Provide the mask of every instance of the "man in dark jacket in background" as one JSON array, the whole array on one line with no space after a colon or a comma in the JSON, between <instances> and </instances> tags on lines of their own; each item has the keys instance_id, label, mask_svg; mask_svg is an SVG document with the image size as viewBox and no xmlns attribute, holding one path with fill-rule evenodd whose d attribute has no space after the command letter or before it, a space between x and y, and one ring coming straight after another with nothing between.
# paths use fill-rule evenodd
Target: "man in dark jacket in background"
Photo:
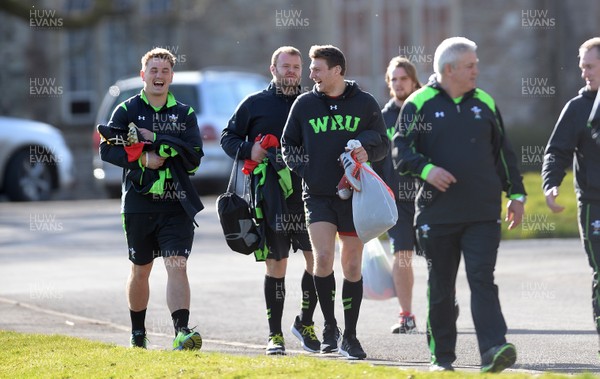
<instances>
[{"instance_id":1,"label":"man in dark jacket in background","mask_svg":"<svg viewBox=\"0 0 600 379\"><path fill-rule=\"evenodd\" d=\"M292 173L291 178L293 192L284 200L287 206L286 214L273 215L269 213L263 215L262 227L265 232L266 257L260 257L266 264L264 291L270 332L266 351L267 355L285 355L285 346L281 323L285 298L285 276L290 247L295 251L299 249L303 251L306 263L305 270L301 283L302 293L302 309L291 328L292 333L299 339L304 349L310 352L320 352L320 342L316 336L314 329L313 315L317 304L317 295L314 287L312 250L305 222L301 194L301 179ZM240 103L221 136L221 145L227 154L234 159L247 160L246 169L262 164L268 153L266 147L270 145L278 145L290 109L294 101L301 91L300 85L302 69L301 52L290 46L284 46L277 49L272 56L270 68L273 79L267 89L249 96ZM272 162L268 164L281 164L288 170L280 156L278 162ZM282 188L268 188L268 191L282 192ZM275 142L265 144L268 139ZM272 229L268 224L275 225ZM250 176L256 176L251 171Z\"/></svg>"},{"instance_id":2,"label":"man in dark jacket in background","mask_svg":"<svg viewBox=\"0 0 600 379\"><path fill-rule=\"evenodd\" d=\"M581 76L586 82L586 86L579 91L579 95L569 101L562 110L546 148L542 172L543 187L548 207L555 213L563 211L564 207L557 204L556 199L559 194L559 187L566 173L566 169L573 165L575 176L575 188L577 197L580 235L590 265L593 271L592 286L592 302L594 322L600 339L600 198L600 113L590 114L600 85L600 37L595 37L584 42L579 49Z\"/></svg>"},{"instance_id":3,"label":"man in dark jacket in background","mask_svg":"<svg viewBox=\"0 0 600 379\"><path fill-rule=\"evenodd\" d=\"M425 182L417 194L415 215L418 243L429 263L428 329L427 338L431 353L431 370L453 370L452 363L456 358L455 283L462 252L471 293L471 308L482 361L482 372L499 372L512 365L516 359L516 348L506 341L507 326L501 311L497 287L494 282L494 271L500 239L501 192L505 191L509 199L507 213L510 229L514 229L522 220L526 193L517 167L515 155L506 137L500 114L492 97L477 87L478 63L475 43L463 37L445 39L437 48L434 57L435 80L409 96L402 108L393 153L397 170L401 173L409 173Z\"/></svg>"},{"instance_id":4,"label":"man in dark jacket in background","mask_svg":"<svg viewBox=\"0 0 600 379\"><path fill-rule=\"evenodd\" d=\"M337 352L341 335L334 313L335 283L333 264L335 256L336 234L339 234L342 268L345 281L342 288L345 328L339 351L349 359L363 359L367 357L355 334L363 292L361 265L363 244L357 235L354 226L351 200L343 200L336 194L338 184L345 172L338 159L345 149L349 140L358 140L363 145L352 150L356 160L361 163L380 160L388 153L389 144L379 106L371 95L359 89L356 83L344 79L346 64L344 55L336 46L312 46L309 53L311 59L310 77L315 83L312 91L299 96L292 107L284 131L282 142L284 158L287 165L303 179L303 191L309 232L314 251L315 261L314 279L319 301L325 320L321 353Z\"/></svg>"},{"instance_id":5,"label":"man in dark jacket in background","mask_svg":"<svg viewBox=\"0 0 600 379\"><path fill-rule=\"evenodd\" d=\"M416 242L413 224L414 216L414 201L418 188L416 179L411 175L401 176L394 169L391 154L388 154L383 160L373 163L373 168L376 172L394 192L398 214L398 222L387 232L390 242L391 252L394 256L392 273L396 294L400 307L398 322L391 327L392 333L408 334L417 332L416 320L412 310L412 294L414 279L412 264L413 260L413 252ZM415 67L407 58L398 56L391 59L386 70L385 79L389 89L391 97L382 110L382 114L386 125L388 138L392 139L395 133L396 124L402 105L409 95L421 87Z\"/></svg>"}]
</instances>

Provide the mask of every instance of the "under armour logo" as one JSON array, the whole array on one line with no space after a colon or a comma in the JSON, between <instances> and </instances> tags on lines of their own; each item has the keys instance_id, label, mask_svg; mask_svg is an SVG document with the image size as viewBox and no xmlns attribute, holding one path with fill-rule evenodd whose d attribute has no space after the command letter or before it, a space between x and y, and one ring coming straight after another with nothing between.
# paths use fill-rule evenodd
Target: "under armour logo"
<instances>
[{"instance_id":1,"label":"under armour logo","mask_svg":"<svg viewBox=\"0 0 600 379\"><path fill-rule=\"evenodd\" d=\"M330 110L337 110L337 105L330 105Z\"/></svg>"},{"instance_id":2,"label":"under armour logo","mask_svg":"<svg viewBox=\"0 0 600 379\"><path fill-rule=\"evenodd\" d=\"M595 221L591 223L591 225L593 228L594 229L592 234L595 235L600 235L600 220L595 220Z\"/></svg>"},{"instance_id":3,"label":"under armour logo","mask_svg":"<svg viewBox=\"0 0 600 379\"><path fill-rule=\"evenodd\" d=\"M252 226L253 220L243 219L239 220L240 228L240 233L231 233L224 236L228 240L232 240L243 239L246 246L250 246L255 243L258 239L258 235L249 232Z\"/></svg>"},{"instance_id":4,"label":"under armour logo","mask_svg":"<svg viewBox=\"0 0 600 379\"><path fill-rule=\"evenodd\" d=\"M435 112L435 117L438 118L443 118L445 116L444 112Z\"/></svg>"},{"instance_id":5,"label":"under armour logo","mask_svg":"<svg viewBox=\"0 0 600 379\"><path fill-rule=\"evenodd\" d=\"M145 116L138 116L138 120L145 120Z\"/></svg>"},{"instance_id":6,"label":"under armour logo","mask_svg":"<svg viewBox=\"0 0 600 379\"><path fill-rule=\"evenodd\" d=\"M471 110L474 114L475 115L475 119L481 119L480 112L481 114L482 109L476 106L473 106L471 109Z\"/></svg>"},{"instance_id":7,"label":"under armour logo","mask_svg":"<svg viewBox=\"0 0 600 379\"><path fill-rule=\"evenodd\" d=\"M428 238L428 231L431 229L428 224L425 224L420 227L420 228L422 232L422 238Z\"/></svg>"}]
</instances>

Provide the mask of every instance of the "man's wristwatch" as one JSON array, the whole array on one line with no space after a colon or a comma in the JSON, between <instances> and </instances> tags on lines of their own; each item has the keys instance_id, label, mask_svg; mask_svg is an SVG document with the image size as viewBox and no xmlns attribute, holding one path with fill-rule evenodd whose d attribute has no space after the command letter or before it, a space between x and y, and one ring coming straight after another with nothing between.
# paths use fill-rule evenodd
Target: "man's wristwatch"
<instances>
[{"instance_id":1,"label":"man's wristwatch","mask_svg":"<svg viewBox=\"0 0 600 379\"><path fill-rule=\"evenodd\" d=\"M525 204L526 200L526 196L522 195L519 196L514 198L511 200L515 200L520 202L524 204Z\"/></svg>"}]
</instances>

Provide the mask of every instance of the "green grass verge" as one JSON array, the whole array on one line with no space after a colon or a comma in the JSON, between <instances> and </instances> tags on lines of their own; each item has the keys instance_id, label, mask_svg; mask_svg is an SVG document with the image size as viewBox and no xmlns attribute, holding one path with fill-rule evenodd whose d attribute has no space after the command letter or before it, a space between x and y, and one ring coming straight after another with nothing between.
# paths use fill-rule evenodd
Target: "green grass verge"
<instances>
[{"instance_id":1,"label":"green grass verge","mask_svg":"<svg viewBox=\"0 0 600 379\"><path fill-rule=\"evenodd\" d=\"M522 225L510 232L507 228L508 224L503 222L502 235L503 239L553 238L579 238L577 215L577 203L573 187L573 174L569 171L563 181L557 201L561 205L566 207L563 212L555 214L550 211L546 204L544 195L541 186L542 180L539 172L528 172L523 174L525 187L528 193L527 202L525 208L526 214ZM506 200L503 209L502 219L504 220L506 209Z\"/></svg>"},{"instance_id":2,"label":"green grass verge","mask_svg":"<svg viewBox=\"0 0 600 379\"><path fill-rule=\"evenodd\" d=\"M300 355L284 357L246 356L239 356L199 351L171 351L132 349L109 344L56 335L23 334L12 332L0 331L0 345L2 349L0 356L0 378L7 378L360 378L379 378L396 377L433 379L438 378L533 378L533 375L508 373L482 375L478 373L457 372L453 373L433 373L401 370L393 367L376 366L366 363L353 363ZM594 378L588 374L569 376L554 374L534 375L538 378Z\"/></svg>"}]
</instances>

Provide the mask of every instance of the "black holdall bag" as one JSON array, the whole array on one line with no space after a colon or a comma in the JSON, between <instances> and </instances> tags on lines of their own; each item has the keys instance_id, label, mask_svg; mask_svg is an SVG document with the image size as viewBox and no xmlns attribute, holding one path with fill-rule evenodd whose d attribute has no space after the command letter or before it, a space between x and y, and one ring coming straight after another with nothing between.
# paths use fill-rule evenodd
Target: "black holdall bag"
<instances>
[{"instance_id":1,"label":"black holdall bag","mask_svg":"<svg viewBox=\"0 0 600 379\"><path fill-rule=\"evenodd\" d=\"M260 242L260 237L253 219L251 215L248 203L241 197L235 193L235 184L237 181L238 163L239 161L236 155L226 192L220 195L217 199L216 204L218 216L228 245L233 251L243 254L248 255L252 254L259 246ZM244 185L244 193L246 187Z\"/></svg>"}]
</instances>

